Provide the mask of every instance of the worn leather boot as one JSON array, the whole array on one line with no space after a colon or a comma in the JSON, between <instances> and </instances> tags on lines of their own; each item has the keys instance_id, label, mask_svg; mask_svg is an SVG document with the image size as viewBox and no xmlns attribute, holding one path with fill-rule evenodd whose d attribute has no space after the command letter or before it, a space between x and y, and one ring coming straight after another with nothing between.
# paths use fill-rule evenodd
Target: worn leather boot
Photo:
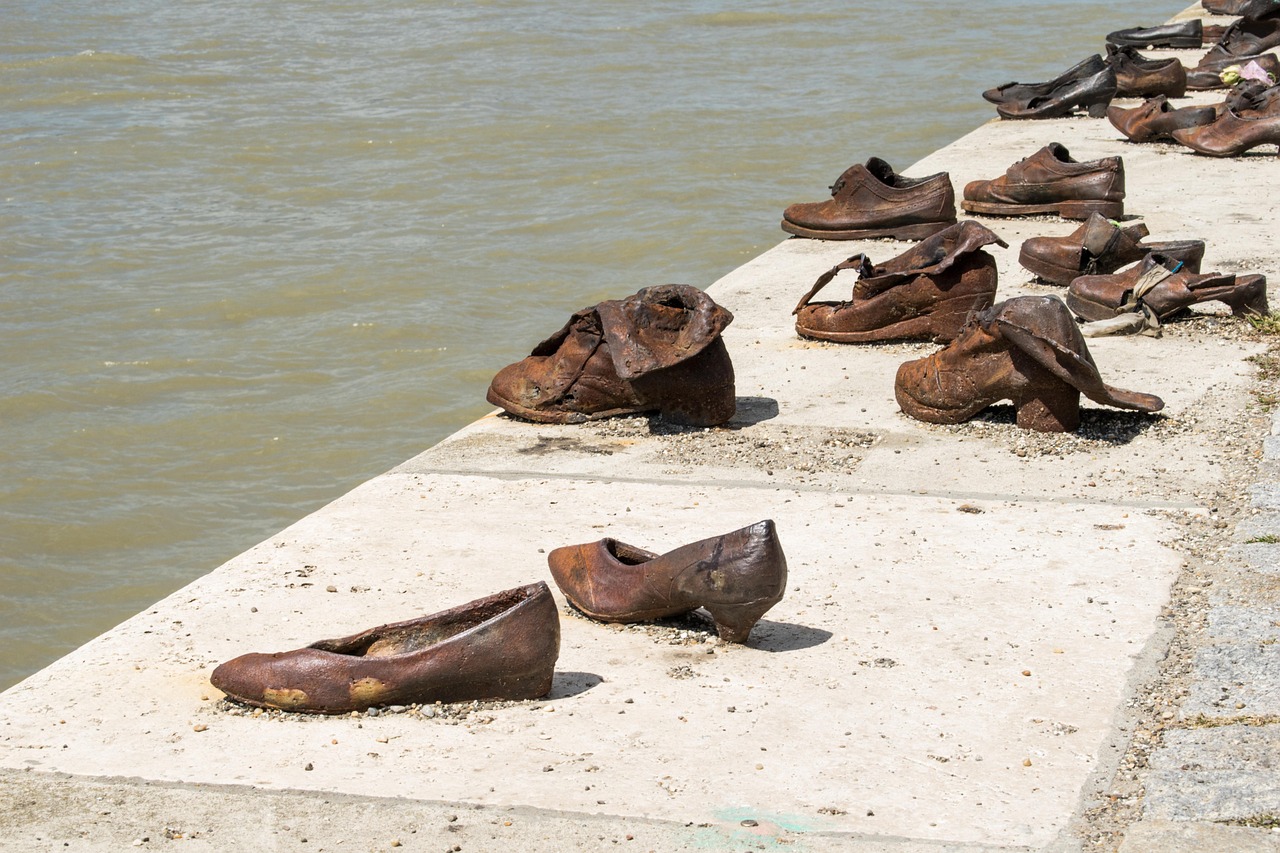
<instances>
[{"instance_id":1,"label":"worn leather boot","mask_svg":"<svg viewBox=\"0 0 1280 853\"><path fill-rule=\"evenodd\" d=\"M1059 118L1071 115L1078 110L1085 110L1091 117L1100 118L1105 114L1106 107L1116 95L1118 86L1115 69L1107 66L1093 75L1064 83L1047 93L1022 100L1007 100L997 104L997 112L1002 118L1010 120Z\"/></svg>"},{"instance_id":2,"label":"worn leather boot","mask_svg":"<svg viewBox=\"0 0 1280 853\"><path fill-rule=\"evenodd\" d=\"M1067 219L1085 220L1095 212L1114 220L1123 214L1123 200L1125 196L1125 181L1123 163L1120 157L1109 157L1082 163L1072 159L1066 147L1055 142L1012 165L1005 174L995 179L970 182L964 189L962 207L967 212L1010 216L1055 213Z\"/></svg>"},{"instance_id":3,"label":"worn leather boot","mask_svg":"<svg viewBox=\"0 0 1280 853\"><path fill-rule=\"evenodd\" d=\"M865 254L856 255L823 274L795 308L796 330L803 337L846 343L908 339L948 342L956 335L970 313L992 305L997 285L997 262L982 247L993 244L1008 245L982 224L967 219L933 236L895 258L875 266ZM844 270L853 270L857 276L849 302L810 302L818 292Z\"/></svg>"},{"instance_id":4,"label":"worn leather boot","mask_svg":"<svg viewBox=\"0 0 1280 853\"><path fill-rule=\"evenodd\" d=\"M1057 89L1069 83L1095 75L1106 67L1101 55L1095 54L1073 66L1054 79L1046 82L1027 84L1010 82L983 92L981 97L994 104L1010 102L1025 102L1035 97L1047 95Z\"/></svg>"},{"instance_id":5,"label":"worn leather boot","mask_svg":"<svg viewBox=\"0 0 1280 853\"><path fill-rule=\"evenodd\" d=\"M1269 311L1265 276L1258 274L1237 275L1213 273L1201 275L1176 259L1157 253L1152 253L1129 269L1112 275L1083 276L1072 281L1067 296L1067 304L1078 316L1091 321L1103 320L1129 310L1139 302L1150 308L1160 320L1164 320L1195 304L1218 300L1228 305L1235 317L1265 316Z\"/></svg>"},{"instance_id":6,"label":"worn leather boot","mask_svg":"<svg viewBox=\"0 0 1280 853\"><path fill-rule=\"evenodd\" d=\"M1114 106L1108 108L1107 119L1132 142L1141 143L1172 140L1174 130L1204 125L1213 122L1219 113L1215 106L1174 108L1163 94L1146 100L1142 105L1130 109Z\"/></svg>"},{"instance_id":7,"label":"worn leather boot","mask_svg":"<svg viewBox=\"0 0 1280 853\"><path fill-rule=\"evenodd\" d=\"M559 647L559 614L547 584L537 582L418 619L384 625L344 638L319 641L303 649L273 654L248 653L218 666L210 677L211 683L234 701L255 706L304 713L333 714L364 710L375 706L499 699L530 699L546 695L551 689Z\"/></svg>"},{"instance_id":8,"label":"worn leather boot","mask_svg":"<svg viewBox=\"0 0 1280 853\"><path fill-rule=\"evenodd\" d=\"M1206 244L1201 240L1191 240L1150 243L1141 242L1149 233L1147 226L1141 223L1123 227L1095 213L1082 225L1066 237L1032 237L1022 243L1018 262L1046 282L1066 286L1079 276L1109 273L1142 258L1150 252L1158 252L1178 258L1195 271L1199 271Z\"/></svg>"},{"instance_id":9,"label":"worn leather boot","mask_svg":"<svg viewBox=\"0 0 1280 853\"><path fill-rule=\"evenodd\" d=\"M1258 19L1280 15L1280 3L1275 0L1201 0L1202 7L1214 14L1239 16L1249 19Z\"/></svg>"},{"instance_id":10,"label":"worn leather boot","mask_svg":"<svg viewBox=\"0 0 1280 853\"><path fill-rule=\"evenodd\" d=\"M736 404L733 366L720 335L734 317L704 292L687 285L665 285L647 288L623 300L609 300L575 313L560 331L537 346L529 357L505 368L495 376L487 393L488 401L517 417L543 423L578 423L617 415L654 412L672 423L704 427L723 424L733 417Z\"/></svg>"},{"instance_id":11,"label":"worn leather boot","mask_svg":"<svg viewBox=\"0 0 1280 853\"><path fill-rule=\"evenodd\" d=\"M803 237L834 240L889 238L900 240L924 239L956 222L955 196L949 174L944 172L915 180L896 174L886 161L873 157L863 165L854 165L844 172L831 187L832 199L822 202L792 204L784 212L781 226L784 231Z\"/></svg>"},{"instance_id":12,"label":"worn leather boot","mask_svg":"<svg viewBox=\"0 0 1280 853\"><path fill-rule=\"evenodd\" d=\"M1156 396L1117 389L1103 383L1082 336L1065 304L1055 297L1024 296L1006 300L974 316L952 344L927 357L900 365L895 382L896 399L906 415L929 423L950 424L966 421L988 406L1007 398L1014 404L1018 427L1044 432L1074 431L1079 425L1079 398L1082 394L1101 404L1153 413L1163 408L1163 402Z\"/></svg>"},{"instance_id":13,"label":"worn leather boot","mask_svg":"<svg viewBox=\"0 0 1280 853\"><path fill-rule=\"evenodd\" d=\"M1158 95L1181 98L1187 90L1187 71L1177 58L1153 59L1142 56L1135 48L1108 45L1108 62L1116 72L1117 86L1116 97L1148 97Z\"/></svg>"},{"instance_id":14,"label":"worn leather boot","mask_svg":"<svg viewBox=\"0 0 1280 853\"><path fill-rule=\"evenodd\" d=\"M788 569L773 520L766 520L736 531L689 544L661 555L608 538L594 543L556 548L547 557L553 578L573 606L590 617L605 622L643 622L675 616L703 607L711 614L722 640L743 643L758 620L784 596Z\"/></svg>"}]
</instances>

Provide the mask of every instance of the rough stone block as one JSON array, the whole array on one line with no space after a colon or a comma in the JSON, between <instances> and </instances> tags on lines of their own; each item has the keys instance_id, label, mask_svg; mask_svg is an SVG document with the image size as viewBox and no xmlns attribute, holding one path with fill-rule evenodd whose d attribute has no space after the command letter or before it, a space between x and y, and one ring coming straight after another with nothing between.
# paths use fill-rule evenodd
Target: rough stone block
<instances>
[{"instance_id":1,"label":"rough stone block","mask_svg":"<svg viewBox=\"0 0 1280 853\"><path fill-rule=\"evenodd\" d=\"M1280 643L1265 643L1260 640L1226 643L1201 649L1196 655L1191 688L1182 712L1184 718L1193 718L1199 715L1215 718L1261 715L1280 715Z\"/></svg>"}]
</instances>

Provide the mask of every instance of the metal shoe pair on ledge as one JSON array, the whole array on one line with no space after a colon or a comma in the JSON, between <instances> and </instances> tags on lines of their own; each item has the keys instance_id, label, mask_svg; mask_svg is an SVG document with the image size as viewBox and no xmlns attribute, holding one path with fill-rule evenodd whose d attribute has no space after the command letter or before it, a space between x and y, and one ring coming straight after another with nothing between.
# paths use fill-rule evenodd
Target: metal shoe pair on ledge
<instances>
[{"instance_id":1,"label":"metal shoe pair on ledge","mask_svg":"<svg viewBox=\"0 0 1280 853\"><path fill-rule=\"evenodd\" d=\"M550 693L560 642L559 611L545 581L491 595L445 611L280 653L242 655L215 668L210 682L237 703L303 713L338 714L380 706L497 699L533 699ZM743 644L757 621L784 596L788 568L772 519L684 546L660 555L610 539L590 544L555 549L547 558L553 577L571 603L593 619L610 622L651 621L707 608L722 639Z\"/></svg>"},{"instance_id":2,"label":"metal shoe pair on ledge","mask_svg":"<svg viewBox=\"0 0 1280 853\"><path fill-rule=\"evenodd\" d=\"M1109 108L1108 120L1132 142L1175 141L1200 154L1221 157L1238 156L1260 145L1280 143L1280 86L1248 81L1235 86L1222 104L1174 109L1164 98L1154 98L1133 109Z\"/></svg>"},{"instance_id":3,"label":"metal shoe pair on ledge","mask_svg":"<svg viewBox=\"0 0 1280 853\"><path fill-rule=\"evenodd\" d=\"M944 172L915 180L897 175L886 161L873 157L864 165L855 165L846 170L832 187L833 197L828 201L792 204L784 211L781 229L798 236L834 240L885 238L920 240L956 225L955 197L949 173ZM1065 146L1054 142L1017 163L996 179L970 182L964 189L963 209L968 212L1012 216L1054 213L1070 219L1086 219L1095 211L1114 218L1122 214L1125 185L1123 162L1118 156L1082 163L1074 160Z\"/></svg>"},{"instance_id":4,"label":"metal shoe pair on ledge","mask_svg":"<svg viewBox=\"0 0 1280 853\"><path fill-rule=\"evenodd\" d=\"M1049 81L1031 84L1009 83L984 91L983 98L997 105L997 111L1004 119L1040 119L1065 117L1079 110L1086 110L1091 117L1100 117L1115 97L1146 97L1161 94L1177 98L1185 94L1188 84L1187 71L1177 58L1157 59L1145 57L1132 46L1108 45L1106 60L1096 53Z\"/></svg>"}]
</instances>

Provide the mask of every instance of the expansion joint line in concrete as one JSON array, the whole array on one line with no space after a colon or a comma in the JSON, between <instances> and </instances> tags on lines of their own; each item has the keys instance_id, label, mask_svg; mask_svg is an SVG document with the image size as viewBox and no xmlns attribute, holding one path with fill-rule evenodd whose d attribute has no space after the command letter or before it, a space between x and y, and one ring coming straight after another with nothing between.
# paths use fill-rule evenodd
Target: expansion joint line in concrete
<instances>
[{"instance_id":1,"label":"expansion joint line in concrete","mask_svg":"<svg viewBox=\"0 0 1280 853\"><path fill-rule=\"evenodd\" d=\"M598 477L580 474L511 469L501 471L446 468L416 468L400 474L407 476L417 475L483 477L505 482L528 480L591 483L622 483L669 486L680 484L696 487L710 487L718 489L770 492L783 491L811 494L882 496L1058 506L1073 505L1106 506L1135 511L1157 510L1198 512L1206 509L1202 503L1170 500L1142 500L1120 501L1102 496L1094 498L1076 495L1064 497L952 490L909 490L842 484L837 488L824 485L727 480L705 481L645 478L620 476Z\"/></svg>"}]
</instances>

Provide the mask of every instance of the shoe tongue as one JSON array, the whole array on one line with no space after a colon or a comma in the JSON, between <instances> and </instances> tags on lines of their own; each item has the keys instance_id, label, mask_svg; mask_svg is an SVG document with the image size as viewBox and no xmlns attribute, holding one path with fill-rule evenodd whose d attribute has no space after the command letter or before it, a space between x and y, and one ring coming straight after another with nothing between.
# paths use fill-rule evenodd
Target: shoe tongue
<instances>
[{"instance_id":1,"label":"shoe tongue","mask_svg":"<svg viewBox=\"0 0 1280 853\"><path fill-rule=\"evenodd\" d=\"M1156 286L1176 273L1182 266L1182 262L1157 253L1149 253L1144 262L1144 267L1137 280L1132 290L1134 300L1141 299Z\"/></svg>"},{"instance_id":2,"label":"shoe tongue","mask_svg":"<svg viewBox=\"0 0 1280 853\"><path fill-rule=\"evenodd\" d=\"M872 157L866 162L865 167L872 176L883 183L892 185L897 181L897 176L890 165L882 159L877 157Z\"/></svg>"},{"instance_id":3,"label":"shoe tongue","mask_svg":"<svg viewBox=\"0 0 1280 853\"><path fill-rule=\"evenodd\" d=\"M1093 213L1087 222L1084 236L1082 242L1083 248L1096 258L1105 253L1117 236L1119 227L1099 213Z\"/></svg>"},{"instance_id":4,"label":"shoe tongue","mask_svg":"<svg viewBox=\"0 0 1280 853\"><path fill-rule=\"evenodd\" d=\"M1047 152L1053 158L1064 163L1074 163L1075 161L1071 158L1069 150L1063 145L1057 142L1051 142L1043 150Z\"/></svg>"}]
</instances>

